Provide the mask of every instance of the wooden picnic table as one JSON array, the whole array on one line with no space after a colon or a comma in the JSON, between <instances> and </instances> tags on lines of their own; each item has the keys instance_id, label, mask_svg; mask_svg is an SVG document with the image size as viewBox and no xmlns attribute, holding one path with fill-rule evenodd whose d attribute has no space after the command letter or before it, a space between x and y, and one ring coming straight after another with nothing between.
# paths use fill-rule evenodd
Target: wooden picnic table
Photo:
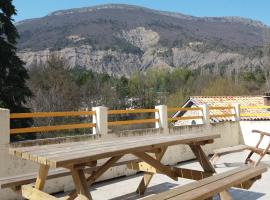
<instances>
[{"instance_id":1,"label":"wooden picnic table","mask_svg":"<svg viewBox=\"0 0 270 200\"><path fill-rule=\"evenodd\" d=\"M214 139L221 137L217 134L194 134L187 134L183 135L177 134L166 134L128 137L124 137L76 142L27 147L11 148L9 153L20 158L33 161L41 165L34 186L26 185L22 187L22 194L25 198L32 199L58 199L42 191L44 188L49 168L66 168L71 172L76 190L72 191L69 195L64 198L70 200L78 197L81 199L92 199L89 188L93 183L121 158L127 154L131 154L139 158L141 162L132 162L128 164L128 168L144 172L143 177L138 187L137 192L143 194L152 178L155 173L159 173L164 174L173 179L176 180L180 177L197 180L212 176L215 170L209 161L207 156L202 149L201 145L213 143ZM203 171L172 167L162 164L161 160L165 153L168 147L175 145L188 145L202 167ZM96 166L97 161L107 159L105 163L99 167L87 177L83 170L87 167L91 167Z\"/></svg>"}]
</instances>

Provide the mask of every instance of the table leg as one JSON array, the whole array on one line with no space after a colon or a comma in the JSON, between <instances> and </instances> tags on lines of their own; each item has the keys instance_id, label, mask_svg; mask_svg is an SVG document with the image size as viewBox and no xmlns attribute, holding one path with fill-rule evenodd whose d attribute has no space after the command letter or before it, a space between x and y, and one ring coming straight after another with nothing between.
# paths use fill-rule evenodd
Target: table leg
<instances>
[{"instance_id":1,"label":"table leg","mask_svg":"<svg viewBox=\"0 0 270 200\"><path fill-rule=\"evenodd\" d=\"M92 198L88 188L86 178L83 169L72 169L71 171L72 175L76 190L77 194L80 198L80 199L91 200L92 200Z\"/></svg>"},{"instance_id":2,"label":"table leg","mask_svg":"<svg viewBox=\"0 0 270 200\"><path fill-rule=\"evenodd\" d=\"M99 167L97 171L93 172L93 174L89 177L87 179L87 184L90 186L102 175L117 162L122 156L116 156L111 158L107 161L107 162L100 167Z\"/></svg>"},{"instance_id":3,"label":"table leg","mask_svg":"<svg viewBox=\"0 0 270 200\"><path fill-rule=\"evenodd\" d=\"M221 200L233 200L232 196L230 194L227 190L224 191L219 194L219 196Z\"/></svg>"},{"instance_id":4,"label":"table leg","mask_svg":"<svg viewBox=\"0 0 270 200\"><path fill-rule=\"evenodd\" d=\"M43 190L45 185L46 179L48 174L49 168L49 166L45 165L42 164L42 166L41 164L39 170L35 184L35 188L39 190Z\"/></svg>"},{"instance_id":5,"label":"table leg","mask_svg":"<svg viewBox=\"0 0 270 200\"><path fill-rule=\"evenodd\" d=\"M205 172L216 173L216 172L210 161L209 161L207 156L204 152L200 145L196 145L190 144L192 145L189 145L192 151L202 167ZM219 194L221 200L232 200L230 193L226 190ZM211 199L213 198L209 198L209 200Z\"/></svg>"},{"instance_id":6,"label":"table leg","mask_svg":"<svg viewBox=\"0 0 270 200\"><path fill-rule=\"evenodd\" d=\"M106 163L101 166L95 171L93 172L91 176L84 180L86 180L87 187L89 187L103 174L119 160L122 156L117 156L110 158ZM65 200L74 200L77 196L77 187L75 191L70 192L66 198L62 198ZM74 181L74 182L76 186L75 179Z\"/></svg>"},{"instance_id":7,"label":"table leg","mask_svg":"<svg viewBox=\"0 0 270 200\"><path fill-rule=\"evenodd\" d=\"M154 174L153 173L145 172L141 181L136 191L136 193L139 193L137 194L143 195L145 192ZM168 148L164 148L159 152L154 154L154 158L158 161L160 161L164 155L167 149Z\"/></svg>"},{"instance_id":8,"label":"table leg","mask_svg":"<svg viewBox=\"0 0 270 200\"><path fill-rule=\"evenodd\" d=\"M207 172L216 173L216 172L210 161L209 162L208 158L202 149L200 145L189 145L192 151L196 157L202 167L205 172Z\"/></svg>"}]
</instances>

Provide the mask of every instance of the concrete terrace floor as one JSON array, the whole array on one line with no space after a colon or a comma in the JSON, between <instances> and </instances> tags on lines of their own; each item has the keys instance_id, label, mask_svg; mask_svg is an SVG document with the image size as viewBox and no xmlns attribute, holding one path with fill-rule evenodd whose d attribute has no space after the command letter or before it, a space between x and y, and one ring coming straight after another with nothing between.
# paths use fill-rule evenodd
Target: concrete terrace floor
<instances>
[{"instance_id":1,"label":"concrete terrace floor","mask_svg":"<svg viewBox=\"0 0 270 200\"><path fill-rule=\"evenodd\" d=\"M152 180L148 189L144 197L140 197L135 192L138 185L142 177L142 173L127 177L118 178L108 181L101 182L96 184L92 186L91 191L92 196L94 200L127 200L144 199L145 196L147 196L164 191L168 190L172 188L186 184L192 182L191 180L183 179L182 178L177 181L172 180L164 175L156 174ZM258 180L249 190L245 190L234 188L230 190L234 200L270 200L270 170L263 174L262 179ZM218 161L216 167L217 172L222 172L239 167L243 164L245 157L249 152L240 152L222 156ZM186 168L197 169L201 169L200 165L195 161L190 161L181 163L176 166L181 166ZM270 166L270 156L266 155L262 162ZM220 198L216 196L213 200L217 200ZM60 193L59 196L63 196Z\"/></svg>"}]
</instances>

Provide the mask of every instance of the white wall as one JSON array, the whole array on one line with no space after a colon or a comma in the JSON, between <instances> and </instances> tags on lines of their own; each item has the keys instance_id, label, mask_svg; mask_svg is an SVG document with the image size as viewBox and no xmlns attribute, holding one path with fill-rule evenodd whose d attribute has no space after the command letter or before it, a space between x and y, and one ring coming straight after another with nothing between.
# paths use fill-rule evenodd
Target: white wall
<instances>
[{"instance_id":1,"label":"white wall","mask_svg":"<svg viewBox=\"0 0 270 200\"><path fill-rule=\"evenodd\" d=\"M241 132L240 141L242 144L246 144L248 145L255 146L258 140L259 140L260 134L250 132L254 129L261 130L261 131L270 132L270 121L240 121ZM268 143L270 138L269 137L265 137L262 142L262 145L259 147L265 147Z\"/></svg>"},{"instance_id":2,"label":"white wall","mask_svg":"<svg viewBox=\"0 0 270 200\"><path fill-rule=\"evenodd\" d=\"M170 128L170 133L173 134L178 134L201 133L211 133L220 134L221 137L215 140L214 143L203 146L203 148L208 154L212 154L214 149L237 145L240 143L239 130L239 123L237 122L222 122L224 123L212 124L208 125L186 126L182 126L178 127ZM169 147L169 148L164 158L164 163L173 165L179 162L189 160L194 158L194 156L190 149L187 145L181 145L177 146Z\"/></svg>"}]
</instances>

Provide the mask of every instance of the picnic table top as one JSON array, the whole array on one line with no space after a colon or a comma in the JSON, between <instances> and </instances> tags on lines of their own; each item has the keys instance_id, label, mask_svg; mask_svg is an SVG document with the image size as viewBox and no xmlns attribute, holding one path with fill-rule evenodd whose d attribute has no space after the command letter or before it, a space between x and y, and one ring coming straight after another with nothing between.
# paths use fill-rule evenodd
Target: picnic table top
<instances>
[{"instance_id":1,"label":"picnic table top","mask_svg":"<svg viewBox=\"0 0 270 200\"><path fill-rule=\"evenodd\" d=\"M192 134L167 134L140 136L126 137L112 138L108 139L90 140L85 141L55 144L36 146L26 147L10 148L8 152L13 155L23 159L29 160L55 168L69 166L69 165L85 163L101 159L108 158L121 155L130 154L138 152L145 152L160 148L165 147L181 144L191 144L215 139L221 136L218 134L201 134L196 133Z\"/></svg>"}]
</instances>

